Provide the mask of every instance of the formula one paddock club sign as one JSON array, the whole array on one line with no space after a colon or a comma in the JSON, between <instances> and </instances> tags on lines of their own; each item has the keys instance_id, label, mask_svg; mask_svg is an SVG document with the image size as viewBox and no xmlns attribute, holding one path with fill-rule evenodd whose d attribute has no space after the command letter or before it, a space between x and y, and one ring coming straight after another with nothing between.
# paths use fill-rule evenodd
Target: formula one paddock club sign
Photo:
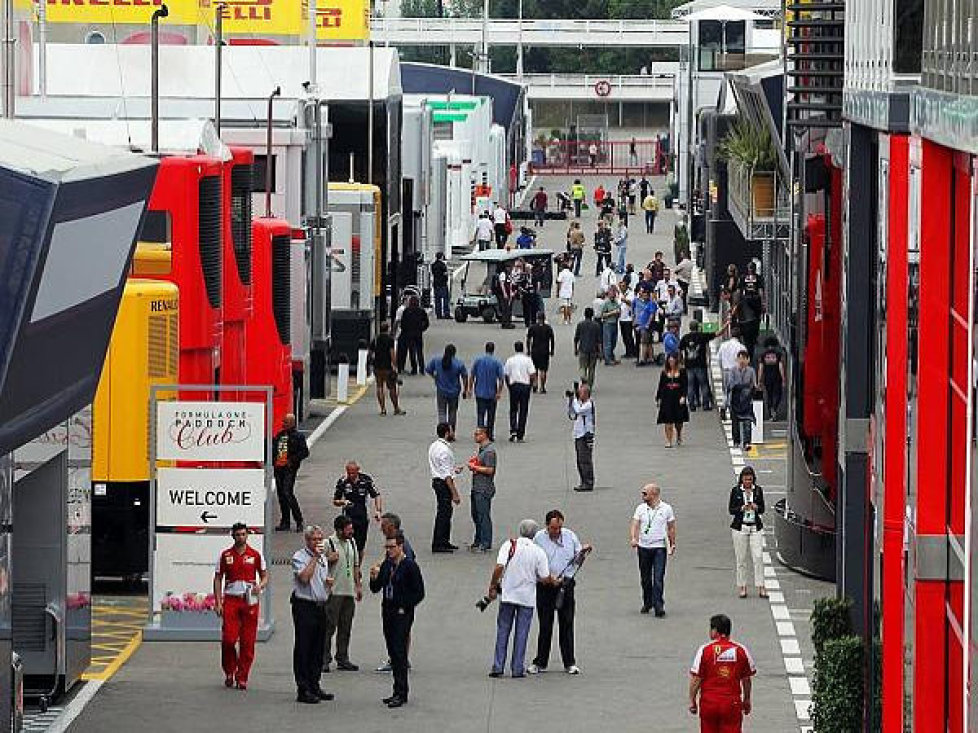
<instances>
[{"instance_id":1,"label":"formula one paddock club sign","mask_svg":"<svg viewBox=\"0 0 978 733\"><path fill-rule=\"evenodd\" d=\"M223 31L228 35L303 37L307 34L307 0L220 0L225 6L223 13ZM149 25L152 12L163 4L163 0L46 0L46 20L53 23ZM317 40L345 42L367 40L369 36L369 0L317 0ZM168 16L160 21L165 25L213 27L214 15L218 0L166 0ZM17 5L31 7L29 0L16 0Z\"/></svg>"},{"instance_id":2,"label":"formula one paddock club sign","mask_svg":"<svg viewBox=\"0 0 978 733\"><path fill-rule=\"evenodd\" d=\"M156 442L158 460L177 460L207 462L228 461L264 461L266 447L265 404L256 402L222 402L176 401L157 403Z\"/></svg>"}]
</instances>

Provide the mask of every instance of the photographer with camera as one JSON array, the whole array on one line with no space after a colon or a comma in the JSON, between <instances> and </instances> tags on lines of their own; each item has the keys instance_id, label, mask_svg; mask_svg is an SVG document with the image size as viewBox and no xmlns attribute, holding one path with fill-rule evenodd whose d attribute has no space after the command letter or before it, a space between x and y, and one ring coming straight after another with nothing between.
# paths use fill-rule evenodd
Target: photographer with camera
<instances>
[{"instance_id":1,"label":"photographer with camera","mask_svg":"<svg viewBox=\"0 0 978 733\"><path fill-rule=\"evenodd\" d=\"M536 674L546 671L549 660L555 612L559 623L559 644L562 662L567 673L573 675L581 674L575 662L574 645L574 622L576 606L574 592L576 574L593 547L589 544L582 545L574 531L564 528L564 516L559 510L553 509L546 514L546 527L535 534L534 541L546 554L551 575L558 579L556 585L538 583L537 590L538 640L536 657L526 671L530 674Z\"/></svg>"},{"instance_id":2,"label":"photographer with camera","mask_svg":"<svg viewBox=\"0 0 978 733\"><path fill-rule=\"evenodd\" d=\"M537 523L531 519L523 519L519 525L519 537L511 539L500 547L486 596L476 606L483 612L497 596L501 595L497 619L497 628L493 666L489 676L495 678L502 677L505 665L510 637L514 625L511 671L513 678L524 678L526 673L524 665L526 646L535 607L538 582L553 584L557 580L550 575L546 553L532 540L539 528Z\"/></svg>"},{"instance_id":3,"label":"photographer with camera","mask_svg":"<svg viewBox=\"0 0 978 733\"><path fill-rule=\"evenodd\" d=\"M586 384L575 382L573 391L569 390L564 393L568 400L567 410L568 418L574 422L573 429L573 434L578 472L580 477L580 484L573 489L580 492L593 491L594 487L593 449L594 445L595 421L595 411L591 396L590 387Z\"/></svg>"}]
</instances>

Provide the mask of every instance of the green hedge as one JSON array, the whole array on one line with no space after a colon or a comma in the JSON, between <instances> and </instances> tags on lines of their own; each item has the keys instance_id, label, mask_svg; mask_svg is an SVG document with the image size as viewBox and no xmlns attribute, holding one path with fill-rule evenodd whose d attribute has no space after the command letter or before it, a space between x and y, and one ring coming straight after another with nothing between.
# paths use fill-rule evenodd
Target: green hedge
<instances>
[{"instance_id":1,"label":"green hedge","mask_svg":"<svg viewBox=\"0 0 978 733\"><path fill-rule=\"evenodd\" d=\"M865 664L864 646L861 637L848 635L841 638L825 639L817 659L813 687L812 705L810 709L811 720L815 730L821 733L854 733L863 730L863 671Z\"/></svg>"},{"instance_id":2,"label":"green hedge","mask_svg":"<svg viewBox=\"0 0 978 733\"><path fill-rule=\"evenodd\" d=\"M817 599L814 603L811 616L812 634L812 641L815 649L816 663L826 640L839 639L852 634L851 613L852 603L851 599L828 597Z\"/></svg>"}]
</instances>

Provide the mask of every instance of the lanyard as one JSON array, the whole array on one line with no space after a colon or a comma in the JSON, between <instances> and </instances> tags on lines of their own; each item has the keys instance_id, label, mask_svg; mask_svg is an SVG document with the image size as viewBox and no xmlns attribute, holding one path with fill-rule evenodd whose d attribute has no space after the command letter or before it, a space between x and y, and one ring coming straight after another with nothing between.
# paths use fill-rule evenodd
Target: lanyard
<instances>
[{"instance_id":1,"label":"lanyard","mask_svg":"<svg viewBox=\"0 0 978 733\"><path fill-rule=\"evenodd\" d=\"M653 523L661 510L661 501L656 507L653 514L653 509L647 505L647 509L646 513L647 519L647 525L645 530L645 534L652 535Z\"/></svg>"},{"instance_id":2,"label":"lanyard","mask_svg":"<svg viewBox=\"0 0 978 733\"><path fill-rule=\"evenodd\" d=\"M384 592L384 598L387 600L393 600L393 592L395 579L400 567L400 563L396 564L396 565L392 563L392 568Z\"/></svg>"}]
</instances>

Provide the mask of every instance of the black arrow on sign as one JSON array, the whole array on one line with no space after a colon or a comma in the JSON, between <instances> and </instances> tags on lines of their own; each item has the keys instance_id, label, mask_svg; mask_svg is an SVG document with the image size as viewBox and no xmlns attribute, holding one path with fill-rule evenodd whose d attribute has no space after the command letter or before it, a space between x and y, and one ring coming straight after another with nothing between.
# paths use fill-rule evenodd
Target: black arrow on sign
<instances>
[{"instance_id":1,"label":"black arrow on sign","mask_svg":"<svg viewBox=\"0 0 978 733\"><path fill-rule=\"evenodd\" d=\"M209 519L217 519L217 514L211 514L205 510L200 516L200 519L205 523L209 523Z\"/></svg>"}]
</instances>

